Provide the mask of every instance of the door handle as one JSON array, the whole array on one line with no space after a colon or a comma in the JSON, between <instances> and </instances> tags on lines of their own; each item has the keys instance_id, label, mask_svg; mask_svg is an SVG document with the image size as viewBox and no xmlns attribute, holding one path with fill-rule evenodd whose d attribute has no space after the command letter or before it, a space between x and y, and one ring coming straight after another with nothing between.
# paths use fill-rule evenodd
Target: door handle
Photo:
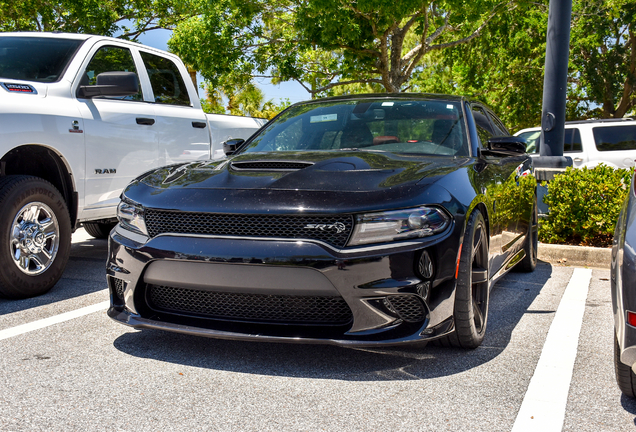
<instances>
[{"instance_id":1,"label":"door handle","mask_svg":"<svg viewBox=\"0 0 636 432\"><path fill-rule=\"evenodd\" d=\"M580 158L576 157L578 158L573 158L573 161L576 162L582 162L583 160L584 159Z\"/></svg>"},{"instance_id":2,"label":"door handle","mask_svg":"<svg viewBox=\"0 0 636 432\"><path fill-rule=\"evenodd\" d=\"M155 119L149 118L136 118L136 123L140 125L152 125L155 123Z\"/></svg>"},{"instance_id":3,"label":"door handle","mask_svg":"<svg viewBox=\"0 0 636 432\"><path fill-rule=\"evenodd\" d=\"M195 128L205 128L207 124L206 122L192 121L192 126Z\"/></svg>"}]
</instances>

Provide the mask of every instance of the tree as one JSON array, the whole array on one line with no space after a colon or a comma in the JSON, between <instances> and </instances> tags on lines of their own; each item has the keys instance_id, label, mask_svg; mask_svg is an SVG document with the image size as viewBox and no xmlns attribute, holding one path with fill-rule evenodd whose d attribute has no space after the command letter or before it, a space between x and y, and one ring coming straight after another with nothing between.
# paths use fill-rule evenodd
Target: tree
<instances>
[{"instance_id":1,"label":"tree","mask_svg":"<svg viewBox=\"0 0 636 432\"><path fill-rule=\"evenodd\" d=\"M539 2L519 2L492 19L480 37L464 45L440 52L429 59L430 64L413 78L413 89L417 91L471 94L490 104L513 130L536 125L541 121L542 98L548 11L548 0ZM636 94L635 89L636 43L634 39L636 18L634 0L574 0L572 18L567 111L566 118L571 119L622 117L636 108Z\"/></svg>"},{"instance_id":2,"label":"tree","mask_svg":"<svg viewBox=\"0 0 636 432\"><path fill-rule=\"evenodd\" d=\"M194 13L191 1L167 0L63 0L56 2L44 0L0 0L0 31L53 31L100 34L110 36L122 32L119 37L134 40L144 32L158 28L173 29L177 23Z\"/></svg>"},{"instance_id":3,"label":"tree","mask_svg":"<svg viewBox=\"0 0 636 432\"><path fill-rule=\"evenodd\" d=\"M257 86L250 82L244 86L239 88L228 85L216 88L210 85L206 85L206 98L202 100L202 104L204 111L211 113L223 114L228 113L232 115L239 115L271 119L284 109L291 105L288 99L276 104L271 100L266 101L263 93ZM224 108L224 101L228 102Z\"/></svg>"},{"instance_id":4,"label":"tree","mask_svg":"<svg viewBox=\"0 0 636 432\"><path fill-rule=\"evenodd\" d=\"M169 44L170 48L196 69L215 86L223 82L231 82L240 85L247 83L255 76L265 76L277 81L296 80L313 96L327 94L332 88L354 84L376 84L386 91L395 92L409 90L408 82L427 54L464 44L477 37L491 19L509 3L492 0L479 0L466 3L461 0L353 0L220 0L202 4L201 13L179 24Z\"/></svg>"}]
</instances>

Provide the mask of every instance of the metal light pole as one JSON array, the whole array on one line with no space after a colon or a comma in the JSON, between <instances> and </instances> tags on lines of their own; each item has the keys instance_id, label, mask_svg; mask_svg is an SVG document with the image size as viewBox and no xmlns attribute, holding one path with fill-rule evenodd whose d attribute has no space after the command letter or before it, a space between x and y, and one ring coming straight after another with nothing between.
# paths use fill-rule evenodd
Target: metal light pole
<instances>
[{"instance_id":1,"label":"metal light pole","mask_svg":"<svg viewBox=\"0 0 636 432\"><path fill-rule=\"evenodd\" d=\"M534 159L534 165L541 171L548 171L546 180L551 179L554 172L573 164L571 158L563 156L564 146L564 130L567 92L567 81L572 4L572 0L550 0L548 21L546 53L541 127L540 156ZM538 171L538 177L542 177Z\"/></svg>"}]
</instances>

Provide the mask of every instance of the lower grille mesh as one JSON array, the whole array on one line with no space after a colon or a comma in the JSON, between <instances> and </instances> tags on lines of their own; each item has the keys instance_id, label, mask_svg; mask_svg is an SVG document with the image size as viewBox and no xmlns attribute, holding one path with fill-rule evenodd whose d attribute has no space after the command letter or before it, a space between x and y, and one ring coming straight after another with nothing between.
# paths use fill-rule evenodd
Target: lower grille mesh
<instances>
[{"instance_id":1,"label":"lower grille mesh","mask_svg":"<svg viewBox=\"0 0 636 432\"><path fill-rule=\"evenodd\" d=\"M389 302L393 309L400 317L402 319L407 322L420 322L425 320L425 311L422 303L415 295L394 295L386 297L386 301Z\"/></svg>"},{"instance_id":2,"label":"lower grille mesh","mask_svg":"<svg viewBox=\"0 0 636 432\"><path fill-rule=\"evenodd\" d=\"M121 299L122 299L123 301L126 284L123 280L113 277L110 278L110 279L114 290L116 295Z\"/></svg>"},{"instance_id":3,"label":"lower grille mesh","mask_svg":"<svg viewBox=\"0 0 636 432\"><path fill-rule=\"evenodd\" d=\"M147 288L147 299L150 307L159 311L221 319L257 322L340 325L349 323L353 318L351 311L345 301L340 297L272 295L218 292L206 291L149 284Z\"/></svg>"}]
</instances>

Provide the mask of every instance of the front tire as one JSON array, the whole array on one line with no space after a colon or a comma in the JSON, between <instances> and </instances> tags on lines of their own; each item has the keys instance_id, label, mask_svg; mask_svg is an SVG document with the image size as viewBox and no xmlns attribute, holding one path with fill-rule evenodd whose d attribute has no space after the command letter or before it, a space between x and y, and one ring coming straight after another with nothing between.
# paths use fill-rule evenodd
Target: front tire
<instances>
[{"instance_id":1,"label":"front tire","mask_svg":"<svg viewBox=\"0 0 636 432\"><path fill-rule=\"evenodd\" d=\"M58 190L50 183L40 178L20 175L3 177L0 181L0 296L13 299L27 298L40 295L49 291L61 277L69 257L71 238L71 226L69 213L65 202Z\"/></svg>"},{"instance_id":2,"label":"front tire","mask_svg":"<svg viewBox=\"0 0 636 432\"><path fill-rule=\"evenodd\" d=\"M614 341L614 360L616 381L622 393L629 397L634 398L636 397L636 375L628 365L623 364L620 360L620 348L615 334Z\"/></svg>"},{"instance_id":3,"label":"front tire","mask_svg":"<svg viewBox=\"0 0 636 432\"><path fill-rule=\"evenodd\" d=\"M474 349L482 344L485 334L487 322L489 299L488 248L488 238L486 224L480 210L474 210L468 222L462 245L455 296L454 311L455 331L442 340L440 344L469 349Z\"/></svg>"}]
</instances>

